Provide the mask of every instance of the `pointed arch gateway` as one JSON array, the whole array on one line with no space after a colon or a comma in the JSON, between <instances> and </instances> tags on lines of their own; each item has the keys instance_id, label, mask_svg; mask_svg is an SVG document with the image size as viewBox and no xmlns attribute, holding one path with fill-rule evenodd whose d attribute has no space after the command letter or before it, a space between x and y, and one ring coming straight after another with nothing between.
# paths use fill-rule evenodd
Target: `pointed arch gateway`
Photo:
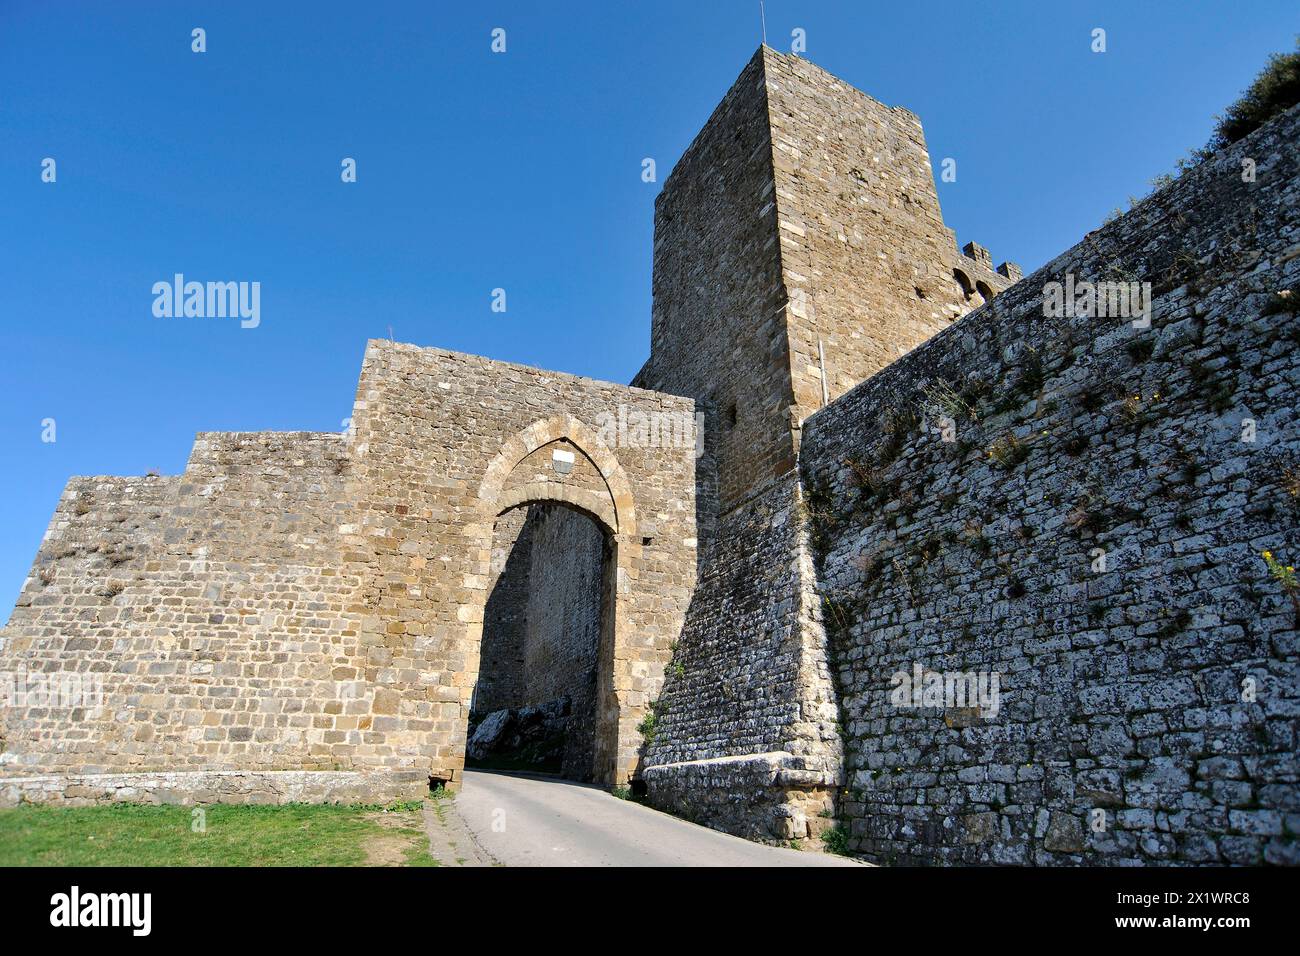
<instances>
[{"instance_id":1,"label":"pointed arch gateway","mask_svg":"<svg viewBox=\"0 0 1300 956\"><path fill-rule=\"evenodd\" d=\"M611 532L630 536L635 534L636 518L630 483L617 458L594 431L573 416L563 415L538 421L509 438L487 468L478 490L479 511L482 516L494 518L509 507L499 508L498 503L507 480L517 466L537 449L559 440L566 440L580 449L595 466L605 482L613 508Z\"/></svg>"},{"instance_id":2,"label":"pointed arch gateway","mask_svg":"<svg viewBox=\"0 0 1300 956\"><path fill-rule=\"evenodd\" d=\"M485 585L475 591L479 604L469 613L470 648L466 677L469 687L474 687L479 677L485 611L488 600L494 530L498 517L514 509L533 504L556 504L580 511L590 517L604 534L608 548L600 613L601 621L596 680L596 712L593 763L594 780L611 785L627 782L635 767L620 765L620 741L624 751L639 718L625 700L627 689L615 673L615 661L627 658L627 595L633 558L639 553L636 511L629 480L617 458L593 430L571 415L560 415L535 422L507 439L487 467L476 494L477 520L467 527L469 553L474 556L475 575ZM558 480L510 482L518 467L538 450L561 440L577 449L594 467L604 485L595 489ZM467 739L469 706L462 708L461 740Z\"/></svg>"}]
</instances>

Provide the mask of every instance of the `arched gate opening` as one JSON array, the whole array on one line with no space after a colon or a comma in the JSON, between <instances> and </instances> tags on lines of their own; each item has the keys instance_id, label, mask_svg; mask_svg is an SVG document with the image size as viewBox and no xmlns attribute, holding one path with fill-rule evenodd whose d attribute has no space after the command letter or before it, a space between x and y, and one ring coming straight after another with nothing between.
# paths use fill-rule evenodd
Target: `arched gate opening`
<instances>
[{"instance_id":1,"label":"arched gate opening","mask_svg":"<svg viewBox=\"0 0 1300 956\"><path fill-rule=\"evenodd\" d=\"M626 474L609 448L582 423L566 415L535 423L506 441L486 470L476 498L480 519L467 528L476 569L472 576L483 603L461 610L473 644L467 667L460 755L464 765L539 770L609 785L625 783L633 777L640 752L636 724L644 711L646 694L639 686L637 652L628 648L628 593L638 546L636 513Z\"/></svg>"},{"instance_id":2,"label":"arched gate opening","mask_svg":"<svg viewBox=\"0 0 1300 956\"><path fill-rule=\"evenodd\" d=\"M541 501L507 507L495 520L478 674L470 704L466 757L466 767L551 773L582 781L602 780L617 731L617 707L609 708L616 576L615 539L612 530L590 512L563 502Z\"/></svg>"}]
</instances>

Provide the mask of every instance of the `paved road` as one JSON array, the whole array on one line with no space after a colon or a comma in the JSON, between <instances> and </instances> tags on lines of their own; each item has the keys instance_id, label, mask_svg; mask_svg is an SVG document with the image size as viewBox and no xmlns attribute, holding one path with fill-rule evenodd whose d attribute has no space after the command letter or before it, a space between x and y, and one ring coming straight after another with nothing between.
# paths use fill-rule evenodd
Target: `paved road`
<instances>
[{"instance_id":1,"label":"paved road","mask_svg":"<svg viewBox=\"0 0 1300 956\"><path fill-rule=\"evenodd\" d=\"M602 789L569 781L466 770L462 789L453 802L455 810L482 849L500 863L515 866L857 866L861 864L828 854L765 846L705 828L632 802L618 799Z\"/></svg>"}]
</instances>

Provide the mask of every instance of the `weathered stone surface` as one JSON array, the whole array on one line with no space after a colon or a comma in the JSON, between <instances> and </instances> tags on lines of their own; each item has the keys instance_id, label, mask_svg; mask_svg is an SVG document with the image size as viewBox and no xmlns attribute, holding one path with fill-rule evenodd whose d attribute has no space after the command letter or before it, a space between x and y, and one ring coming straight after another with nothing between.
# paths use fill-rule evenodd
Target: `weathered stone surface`
<instances>
[{"instance_id":1,"label":"weathered stone surface","mask_svg":"<svg viewBox=\"0 0 1300 956\"><path fill-rule=\"evenodd\" d=\"M0 807L11 807L26 803L80 806L108 803L221 803L248 804L391 802L419 799L427 790L427 776L417 771L386 773L347 771L189 771L153 773L26 775L0 777Z\"/></svg>"},{"instance_id":2,"label":"weathered stone surface","mask_svg":"<svg viewBox=\"0 0 1300 956\"><path fill-rule=\"evenodd\" d=\"M572 767L565 767L569 752L566 742L571 732L580 733L589 729L580 724L574 725L570 701L567 697L545 703L497 711L485 716L476 728L471 715L472 730L467 751L469 758L484 765L510 769L525 769L548 772L575 771ZM580 770L567 774L578 777Z\"/></svg>"},{"instance_id":3,"label":"weathered stone surface","mask_svg":"<svg viewBox=\"0 0 1300 956\"><path fill-rule=\"evenodd\" d=\"M1300 474L1300 352L1296 315L1269 309L1275 292L1300 283L1300 110L1294 110L1205 163L807 420L800 455L844 722L848 795L839 810L851 819L852 846L874 860L933 863L1259 863L1285 860L1283 814L1300 791L1297 734L1300 694L1296 609L1260 559L1263 549L1294 565L1300 514L1293 483ZM891 699L891 676L919 664L937 671L998 673L1002 703L996 715L954 724L944 709L898 707ZM1081 281L1120 276L1153 283L1150 329L1120 317L1045 318L1044 285L1069 273ZM944 821L973 811L999 817L999 838L974 841ZM1240 176L1246 156L1263 172L1251 183ZM950 417L956 432L945 442L939 416Z\"/></svg>"},{"instance_id":4,"label":"weathered stone surface","mask_svg":"<svg viewBox=\"0 0 1300 956\"><path fill-rule=\"evenodd\" d=\"M586 512L608 540L611 587L588 760L598 780L627 781L640 760L637 725L658 689L692 589L696 569L693 447L628 444L602 426L630 415L694 420L690 400L433 349L373 340L367 348L349 434L200 434L184 475L159 478L80 478L70 481L3 638L0 672L102 676L103 706L83 713L37 706L8 706L2 709L5 775L104 772L350 770L380 774L408 772L456 785L464 758L470 699L478 674L494 522L504 513L545 502ZM558 447L581 449L582 461L564 476L535 458ZM660 530L648 545L637 525L643 514Z\"/></svg>"},{"instance_id":5,"label":"weathered stone surface","mask_svg":"<svg viewBox=\"0 0 1300 956\"><path fill-rule=\"evenodd\" d=\"M475 759L485 759L497 746L511 722L512 714L509 709L501 709L487 714L469 736L467 751L469 757Z\"/></svg>"},{"instance_id":6,"label":"weathered stone surface","mask_svg":"<svg viewBox=\"0 0 1300 956\"><path fill-rule=\"evenodd\" d=\"M767 841L813 838L838 820L852 849L880 862L1032 864L1295 863L1300 811L1300 638L1294 597L1267 573L1260 550L1294 566L1300 502L1300 352L1293 290L1300 286L1300 107L1203 163L1027 278L973 242L960 253L941 216L920 121L906 109L885 107L805 61L761 48L685 154L656 202L651 357L632 388L385 341L368 344L349 434L200 434L185 474L166 478L76 478L68 485L0 646L0 671L102 676L107 698L99 710L10 704L1 710L0 801L377 799L459 779L471 706L482 715L483 753L546 701L568 697L564 767L610 784L643 780L652 802L713 826ZM1044 317L1048 282L1151 282L1150 327L1119 317ZM705 414L704 446L647 440L646 421L690 421Z\"/></svg>"}]
</instances>

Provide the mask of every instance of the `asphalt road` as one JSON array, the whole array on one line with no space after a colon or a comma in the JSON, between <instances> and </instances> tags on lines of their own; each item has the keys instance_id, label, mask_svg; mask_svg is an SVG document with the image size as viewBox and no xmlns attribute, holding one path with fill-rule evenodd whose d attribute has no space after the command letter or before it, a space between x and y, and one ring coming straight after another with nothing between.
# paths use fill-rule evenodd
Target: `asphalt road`
<instances>
[{"instance_id":1,"label":"asphalt road","mask_svg":"<svg viewBox=\"0 0 1300 956\"><path fill-rule=\"evenodd\" d=\"M454 801L454 809L481 848L499 863L512 866L857 866L862 864L824 853L765 846L697 825L630 801L621 800L602 789L569 781L467 770L462 787Z\"/></svg>"}]
</instances>

